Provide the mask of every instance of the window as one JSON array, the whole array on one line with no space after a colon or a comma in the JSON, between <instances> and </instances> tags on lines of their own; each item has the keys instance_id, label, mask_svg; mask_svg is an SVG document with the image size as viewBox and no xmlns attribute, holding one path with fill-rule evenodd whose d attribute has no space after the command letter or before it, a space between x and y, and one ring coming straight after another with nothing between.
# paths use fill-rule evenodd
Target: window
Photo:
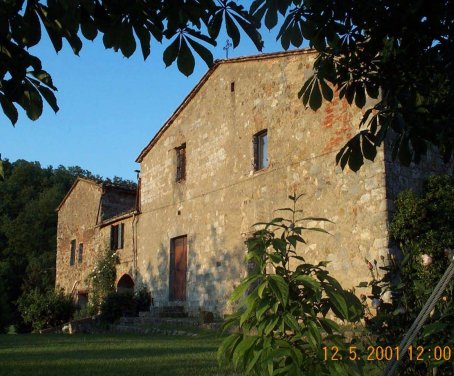
<instances>
[{"instance_id":1,"label":"window","mask_svg":"<svg viewBox=\"0 0 454 376\"><path fill-rule=\"evenodd\" d=\"M111 228L111 250L113 250L122 249L124 245L124 224L122 223L118 225L112 225Z\"/></svg>"},{"instance_id":2,"label":"window","mask_svg":"<svg viewBox=\"0 0 454 376\"><path fill-rule=\"evenodd\" d=\"M70 266L74 265L75 263L75 258L76 244L76 240L71 240L70 245Z\"/></svg>"},{"instance_id":3,"label":"window","mask_svg":"<svg viewBox=\"0 0 454 376\"><path fill-rule=\"evenodd\" d=\"M176 151L177 162L176 181L178 182L184 180L186 176L186 145L185 143L175 149Z\"/></svg>"},{"instance_id":4,"label":"window","mask_svg":"<svg viewBox=\"0 0 454 376\"><path fill-rule=\"evenodd\" d=\"M268 156L267 158L268 141L267 130L263 130L258 133L253 137L254 159L254 169L257 171L268 167Z\"/></svg>"},{"instance_id":5,"label":"window","mask_svg":"<svg viewBox=\"0 0 454 376\"><path fill-rule=\"evenodd\" d=\"M83 259L83 243L79 243L78 256L78 263L82 263Z\"/></svg>"}]
</instances>

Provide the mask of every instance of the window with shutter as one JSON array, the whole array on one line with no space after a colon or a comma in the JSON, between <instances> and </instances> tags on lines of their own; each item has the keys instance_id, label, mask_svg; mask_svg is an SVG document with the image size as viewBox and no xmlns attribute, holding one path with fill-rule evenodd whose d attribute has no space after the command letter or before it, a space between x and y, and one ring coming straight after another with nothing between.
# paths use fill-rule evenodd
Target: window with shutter
<instances>
[{"instance_id":1,"label":"window with shutter","mask_svg":"<svg viewBox=\"0 0 454 376\"><path fill-rule=\"evenodd\" d=\"M118 247L119 249L123 249L124 247L124 225L123 223L118 225Z\"/></svg>"},{"instance_id":2,"label":"window with shutter","mask_svg":"<svg viewBox=\"0 0 454 376\"><path fill-rule=\"evenodd\" d=\"M112 251L114 251L118 249L122 249L124 246L124 223L122 223L118 225L113 225L111 226L111 230L110 247Z\"/></svg>"}]
</instances>

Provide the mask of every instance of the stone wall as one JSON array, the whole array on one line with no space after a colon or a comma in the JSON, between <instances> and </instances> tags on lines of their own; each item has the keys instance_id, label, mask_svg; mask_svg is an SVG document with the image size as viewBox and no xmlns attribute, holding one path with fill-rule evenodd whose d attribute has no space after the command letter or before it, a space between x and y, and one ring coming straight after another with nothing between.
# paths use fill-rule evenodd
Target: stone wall
<instances>
[{"instance_id":1,"label":"stone wall","mask_svg":"<svg viewBox=\"0 0 454 376\"><path fill-rule=\"evenodd\" d=\"M125 213L134 209L136 198L136 192L133 190L120 189L116 187L105 186L102 198L102 214L101 216L103 221L107 220L121 213Z\"/></svg>"},{"instance_id":2,"label":"stone wall","mask_svg":"<svg viewBox=\"0 0 454 376\"><path fill-rule=\"evenodd\" d=\"M116 252L119 257L119 263L117 266L117 274L116 283L124 274L128 274L136 283L135 279L134 256L135 239L134 238L136 217L132 214L127 217L110 222L109 224L101 227L100 234L100 241L104 246L106 250L110 243L111 226L123 224L124 226L124 245L122 249L118 249Z\"/></svg>"},{"instance_id":3,"label":"stone wall","mask_svg":"<svg viewBox=\"0 0 454 376\"><path fill-rule=\"evenodd\" d=\"M362 113L357 108L337 99L325 104L316 112L305 108L296 95L311 71L315 55L307 52L239 61L232 60L219 64L205 83L141 161L141 213L138 224L138 275L150 286L156 305L168 305L170 239L185 234L188 238L187 309L193 313L201 307L223 314L231 311L225 302L246 271L244 242L256 222L276 217L275 209L289 206L288 194L305 193L299 204L308 216L321 216L331 219L336 224L310 223L330 231L331 235L308 233L309 246L300 250L309 263L329 259L332 273L348 288L369 277L364 258L375 258L387 243L387 212L385 166L382 149L373 163L367 162L359 172L343 171L335 165L335 154L356 131ZM260 171L253 170L253 134L267 128L269 142L268 151L269 167ZM186 142L186 181L176 182L176 148Z\"/></svg>"},{"instance_id":4,"label":"stone wall","mask_svg":"<svg viewBox=\"0 0 454 376\"><path fill-rule=\"evenodd\" d=\"M123 274L128 274L135 280L134 253L135 242L133 234L136 234L133 225L137 218L135 213L130 210L135 203L135 193L115 188L105 190L101 183L79 178L58 209L56 280L56 288L63 288L66 293L74 293L81 292L86 293L89 288L87 284L87 278L94 268L100 255L110 248L111 225L124 224L124 244L122 249L117 250L120 262L117 268L117 283ZM71 240L76 240L75 264L70 266L70 248ZM79 243L83 243L83 258L81 264L78 260L78 251ZM102 213L108 213L109 218L117 214L115 218L102 222ZM123 211L129 209L129 214L118 216Z\"/></svg>"},{"instance_id":5,"label":"stone wall","mask_svg":"<svg viewBox=\"0 0 454 376\"><path fill-rule=\"evenodd\" d=\"M57 243L56 272L56 286L63 288L66 293L71 293L74 289L83 290L87 288L85 281L90 271L93 269L99 244L98 236L99 232L96 228L102 189L99 185L94 182L83 180L79 180L74 187L59 209L58 214ZM70 266L70 246L71 240L76 240L76 252L74 265ZM82 264L78 260L78 251L79 243L83 243L83 255Z\"/></svg>"}]
</instances>

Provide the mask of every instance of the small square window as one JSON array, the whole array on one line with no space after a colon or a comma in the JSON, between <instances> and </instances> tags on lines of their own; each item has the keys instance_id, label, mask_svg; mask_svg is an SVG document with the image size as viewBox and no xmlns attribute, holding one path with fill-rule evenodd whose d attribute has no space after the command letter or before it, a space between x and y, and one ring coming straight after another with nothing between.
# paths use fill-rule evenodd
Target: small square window
<instances>
[{"instance_id":1,"label":"small square window","mask_svg":"<svg viewBox=\"0 0 454 376\"><path fill-rule=\"evenodd\" d=\"M76 240L71 240L70 245L70 266L73 266L75 264L75 260L76 244Z\"/></svg>"},{"instance_id":2,"label":"small square window","mask_svg":"<svg viewBox=\"0 0 454 376\"><path fill-rule=\"evenodd\" d=\"M263 130L258 133L253 137L254 157L254 169L257 171L268 167L269 164L267 152L268 148L268 141L267 130Z\"/></svg>"},{"instance_id":3,"label":"small square window","mask_svg":"<svg viewBox=\"0 0 454 376\"><path fill-rule=\"evenodd\" d=\"M186 176L186 145L185 143L175 149L176 151L177 162L176 179L177 182L185 180Z\"/></svg>"}]
</instances>

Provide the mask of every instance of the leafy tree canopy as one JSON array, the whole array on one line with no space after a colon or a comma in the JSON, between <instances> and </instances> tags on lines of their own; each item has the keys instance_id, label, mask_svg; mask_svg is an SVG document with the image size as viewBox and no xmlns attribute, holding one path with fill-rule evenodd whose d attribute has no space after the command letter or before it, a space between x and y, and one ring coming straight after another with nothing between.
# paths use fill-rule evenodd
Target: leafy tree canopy
<instances>
[{"instance_id":1,"label":"leafy tree canopy","mask_svg":"<svg viewBox=\"0 0 454 376\"><path fill-rule=\"evenodd\" d=\"M364 110L364 116L359 126L359 132L338 153L337 162L358 171L365 159L374 160L378 146L387 138L393 138L393 157L408 165L411 161L418 162L426 152L429 144L434 145L447 162L453 155L454 133L452 123L454 98L453 69L453 13L448 0L395 1L391 0L370 1L358 0L341 1L329 0L254 0L247 11L238 1L216 0L172 0L160 1L138 0L125 1L117 0L4 0L0 12L0 101L3 111L14 125L18 119L17 105L23 108L30 119L37 120L43 111L43 98L55 112L59 109L54 93L56 89L48 72L44 70L38 57L29 53L28 49L39 43L43 32L47 33L57 53L61 49L65 38L76 55L81 51L83 39L93 40L100 34L104 45L129 57L136 51L138 43L145 59L149 56L152 40L159 42L167 40L163 58L167 66L175 62L182 73L188 75L193 72L196 53L210 66L214 59L208 47L216 45L221 28L225 28L235 47L239 44L242 33L247 35L260 51L263 45L259 30L263 22L268 29L275 29L284 49L301 46L305 40L319 53L314 66L314 75L308 78L299 94L304 104L315 110L321 107L323 99L332 100L335 91L342 98ZM374 105L367 101L367 97L375 99Z\"/></svg>"}]
</instances>

